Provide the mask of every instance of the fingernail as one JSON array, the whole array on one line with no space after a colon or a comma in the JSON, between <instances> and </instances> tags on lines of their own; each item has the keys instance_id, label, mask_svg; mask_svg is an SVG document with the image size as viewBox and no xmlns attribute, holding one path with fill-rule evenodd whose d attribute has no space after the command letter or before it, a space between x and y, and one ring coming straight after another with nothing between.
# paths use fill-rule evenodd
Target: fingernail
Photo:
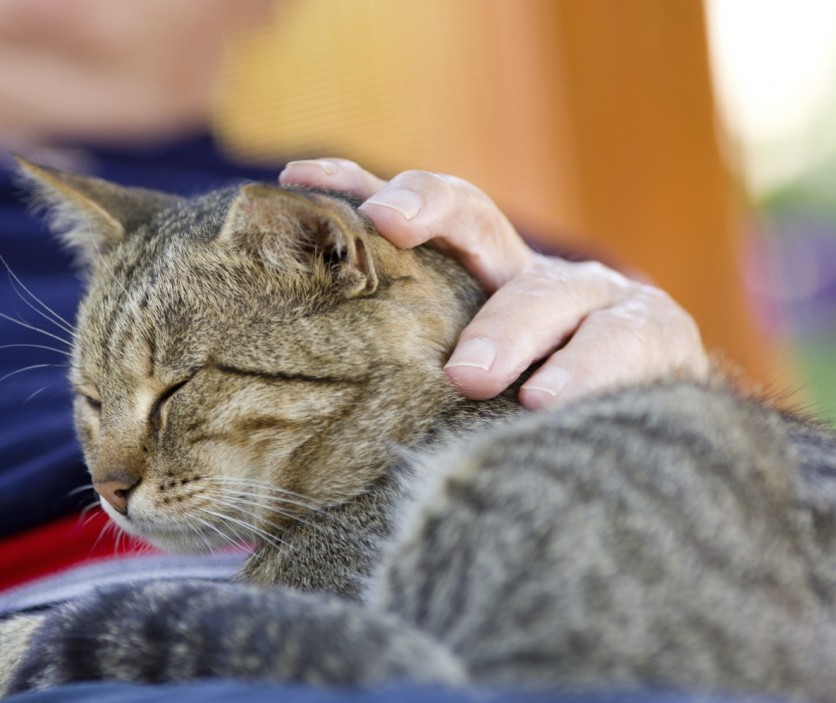
<instances>
[{"instance_id":1,"label":"fingernail","mask_svg":"<svg viewBox=\"0 0 836 703\"><path fill-rule=\"evenodd\" d=\"M338 166L334 163L320 160L297 160L286 163L285 170L291 167L300 166L304 167L309 166L314 166L319 168L327 175L333 175L338 170Z\"/></svg>"},{"instance_id":2,"label":"fingernail","mask_svg":"<svg viewBox=\"0 0 836 703\"><path fill-rule=\"evenodd\" d=\"M558 367L548 366L537 372L531 379L521 386L521 390L540 392L545 393L552 397L556 397L566 386L570 380L570 376L568 372L563 369Z\"/></svg>"},{"instance_id":3,"label":"fingernail","mask_svg":"<svg viewBox=\"0 0 836 703\"><path fill-rule=\"evenodd\" d=\"M475 338L460 345L456 348L444 368L468 367L479 368L485 371L489 371L496 357L497 352L493 343L486 339L482 338Z\"/></svg>"},{"instance_id":4,"label":"fingernail","mask_svg":"<svg viewBox=\"0 0 836 703\"><path fill-rule=\"evenodd\" d=\"M411 220L418 214L423 206L423 200L418 194L413 191L401 189L394 189L389 191L385 190L375 195L375 197L366 201L361 208L367 205L375 205L391 209L400 213L405 220Z\"/></svg>"}]
</instances>

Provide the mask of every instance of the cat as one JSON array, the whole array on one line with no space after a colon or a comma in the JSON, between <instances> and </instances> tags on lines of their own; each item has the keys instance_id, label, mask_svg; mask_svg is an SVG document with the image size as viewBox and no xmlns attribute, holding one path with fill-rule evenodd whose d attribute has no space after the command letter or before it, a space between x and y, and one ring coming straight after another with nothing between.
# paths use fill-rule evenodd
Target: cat
<instances>
[{"instance_id":1,"label":"cat","mask_svg":"<svg viewBox=\"0 0 836 703\"><path fill-rule=\"evenodd\" d=\"M459 329L483 300L478 287L441 254L432 251L400 252L376 235L348 203L309 191L289 191L258 184L218 191L193 201L41 171L41 196L54 203L53 219L90 274L89 288L79 310L69 377L76 391L75 422L93 481L111 518L123 529L167 550L200 550L243 539L261 543L242 575L247 581L356 595L388 523L386 508L399 492L389 467L399 459L395 450L515 412L508 398L482 404L464 400L442 379L441 362L448 356Z\"/></svg>"},{"instance_id":2,"label":"cat","mask_svg":"<svg viewBox=\"0 0 836 703\"><path fill-rule=\"evenodd\" d=\"M831 429L770 408L716 380L670 379L624 388L538 415L523 413L508 396L478 403L460 397L441 371L460 331L483 301L478 286L458 265L428 247L401 252L379 237L348 196L260 184L238 186L186 200L25 165L30 178L89 273L88 291L79 311L72 362L76 423L94 483L109 514L122 528L163 547L193 551L248 540L254 548L236 582L164 581L111 587L44 613L23 614L0 625L0 683L11 693L78 680L169 681L204 677L364 686L403 680L457 686L495 685L551 690L659 687L785 694L824 702L836 689L836 435Z\"/></svg>"}]
</instances>

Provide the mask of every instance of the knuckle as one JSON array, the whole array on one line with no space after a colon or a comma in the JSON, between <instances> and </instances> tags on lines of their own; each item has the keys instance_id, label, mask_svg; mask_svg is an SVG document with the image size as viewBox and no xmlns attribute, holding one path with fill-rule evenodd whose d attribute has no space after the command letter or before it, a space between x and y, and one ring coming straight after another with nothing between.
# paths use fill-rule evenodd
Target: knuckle
<instances>
[{"instance_id":1,"label":"knuckle","mask_svg":"<svg viewBox=\"0 0 836 703\"><path fill-rule=\"evenodd\" d=\"M529 264L524 268L512 279L513 283L521 288L528 288L545 292L556 298L570 297L579 294L577 282L571 268L571 263L561 259L547 257L540 255L534 255Z\"/></svg>"},{"instance_id":2,"label":"knuckle","mask_svg":"<svg viewBox=\"0 0 836 703\"><path fill-rule=\"evenodd\" d=\"M482 216L487 212L492 218L500 211L493 201L480 189L468 181L457 176L421 170L407 170L398 175L396 179L403 179L404 185L423 190L439 200L451 206L455 205L457 209L469 208L472 214L478 217L481 210Z\"/></svg>"},{"instance_id":3,"label":"knuckle","mask_svg":"<svg viewBox=\"0 0 836 703\"><path fill-rule=\"evenodd\" d=\"M681 308L678 304L668 293L660 288L636 282L634 290L635 297L644 301L649 305L657 306L661 309L668 309Z\"/></svg>"},{"instance_id":4,"label":"knuckle","mask_svg":"<svg viewBox=\"0 0 836 703\"><path fill-rule=\"evenodd\" d=\"M440 187L446 187L446 183L441 179L435 173L423 170L413 169L409 169L399 173L393 178L391 182L400 187L421 190L428 188L438 189Z\"/></svg>"},{"instance_id":5,"label":"knuckle","mask_svg":"<svg viewBox=\"0 0 836 703\"><path fill-rule=\"evenodd\" d=\"M649 363L653 365L650 371L653 377L658 377L676 370L683 370L692 372L699 376L704 375L708 367L708 361L702 342L699 328L694 318L669 295L660 289L643 286L634 299L624 306L627 310L632 309L637 322L642 318L643 335L648 343L645 350Z\"/></svg>"},{"instance_id":6,"label":"knuckle","mask_svg":"<svg viewBox=\"0 0 836 703\"><path fill-rule=\"evenodd\" d=\"M596 312L591 318L606 331L604 335L606 341L604 346L608 349L612 359L621 366L622 372L638 380L661 375L668 371L667 366L670 360L670 353L665 333L659 320L645 314L640 310L627 306Z\"/></svg>"},{"instance_id":7,"label":"knuckle","mask_svg":"<svg viewBox=\"0 0 836 703\"><path fill-rule=\"evenodd\" d=\"M326 158L320 159L321 161L337 163L341 169L344 169L348 171L364 172L364 169L356 162L352 160L341 158Z\"/></svg>"},{"instance_id":8,"label":"knuckle","mask_svg":"<svg viewBox=\"0 0 836 703\"><path fill-rule=\"evenodd\" d=\"M600 262L595 260L589 260L575 263L575 268L583 275L590 278L596 278L606 276L610 270L610 269Z\"/></svg>"},{"instance_id":9,"label":"knuckle","mask_svg":"<svg viewBox=\"0 0 836 703\"><path fill-rule=\"evenodd\" d=\"M446 222L454 220L459 212L461 213L466 203L455 192L451 184L432 172L414 169L401 172L390 181L389 188L408 190L419 194L425 203L428 212L432 212L432 219L437 222Z\"/></svg>"},{"instance_id":10,"label":"knuckle","mask_svg":"<svg viewBox=\"0 0 836 703\"><path fill-rule=\"evenodd\" d=\"M473 203L477 203L483 207L499 212L499 208L487 194L471 182L457 176L446 174L439 174L435 173L431 175L443 183L449 193L453 194L457 198L465 198Z\"/></svg>"},{"instance_id":11,"label":"knuckle","mask_svg":"<svg viewBox=\"0 0 836 703\"><path fill-rule=\"evenodd\" d=\"M694 319L665 292L657 288L636 284L629 295L617 304L589 313L582 327L594 328L597 351L602 360L618 364L622 373L634 381L664 377L673 372L685 371L700 377L706 373L709 365L707 356L702 345L699 329Z\"/></svg>"},{"instance_id":12,"label":"knuckle","mask_svg":"<svg viewBox=\"0 0 836 703\"><path fill-rule=\"evenodd\" d=\"M579 316L588 308L585 291L569 278L554 272L542 269L534 270L529 268L513 276L503 288L505 296L514 301L515 308L538 309L546 310L558 308L565 313L570 311Z\"/></svg>"},{"instance_id":13,"label":"knuckle","mask_svg":"<svg viewBox=\"0 0 836 703\"><path fill-rule=\"evenodd\" d=\"M670 340L681 345L685 341L689 347L696 344L701 346L701 337L699 327L691 314L674 300L668 293L658 288L642 285L636 298L643 302L647 309L647 314L663 323L663 328Z\"/></svg>"},{"instance_id":14,"label":"knuckle","mask_svg":"<svg viewBox=\"0 0 836 703\"><path fill-rule=\"evenodd\" d=\"M634 284L625 276L619 272L598 261L590 260L591 261L578 262L576 265L582 276L589 280L603 283L615 290L625 291L632 288Z\"/></svg>"},{"instance_id":15,"label":"knuckle","mask_svg":"<svg viewBox=\"0 0 836 703\"><path fill-rule=\"evenodd\" d=\"M589 318L594 318L595 322L607 328L611 337L619 339L625 344L635 345L640 348L648 344L654 337L658 337L659 330L658 321L651 317L646 315L640 310L627 306L610 308L593 313Z\"/></svg>"}]
</instances>

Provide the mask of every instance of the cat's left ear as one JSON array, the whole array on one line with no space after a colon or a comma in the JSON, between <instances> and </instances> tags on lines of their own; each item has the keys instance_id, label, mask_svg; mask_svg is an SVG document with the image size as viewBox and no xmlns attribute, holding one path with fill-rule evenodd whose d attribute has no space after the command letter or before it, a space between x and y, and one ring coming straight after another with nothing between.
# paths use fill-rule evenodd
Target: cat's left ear
<instances>
[{"instance_id":1,"label":"cat's left ear","mask_svg":"<svg viewBox=\"0 0 836 703\"><path fill-rule=\"evenodd\" d=\"M378 286L378 279L362 219L349 207L334 199L317 193L301 190L292 190L261 184L250 184L241 187L227 214L218 239L248 250L276 271L338 289L348 298L373 294Z\"/></svg>"},{"instance_id":2,"label":"cat's left ear","mask_svg":"<svg viewBox=\"0 0 836 703\"><path fill-rule=\"evenodd\" d=\"M48 216L50 226L77 255L83 264L87 265L118 244L130 232L149 220L156 212L177 202L178 197L146 189L123 187L101 179L73 174L55 169L39 166L17 157L24 185L32 191L35 205L44 209Z\"/></svg>"}]
</instances>

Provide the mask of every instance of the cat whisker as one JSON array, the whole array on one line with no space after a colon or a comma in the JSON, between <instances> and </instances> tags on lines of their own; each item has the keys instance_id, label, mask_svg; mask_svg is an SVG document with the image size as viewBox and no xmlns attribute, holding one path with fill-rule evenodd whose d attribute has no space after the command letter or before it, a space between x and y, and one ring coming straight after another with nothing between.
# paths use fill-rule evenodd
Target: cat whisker
<instances>
[{"instance_id":1,"label":"cat whisker","mask_svg":"<svg viewBox=\"0 0 836 703\"><path fill-rule=\"evenodd\" d=\"M212 495L231 497L239 501L240 505L249 506L257 505L283 515L308 526L323 530L326 528L306 520L294 512L281 509L289 507L300 508L321 518L326 519L341 527L351 528L340 516L335 515L327 509L287 498L283 495L268 495L269 485L265 484L268 488L259 487L259 492L249 490L249 486L245 486L245 490L231 490L225 487L218 489L208 489L221 492Z\"/></svg>"},{"instance_id":2,"label":"cat whisker","mask_svg":"<svg viewBox=\"0 0 836 703\"><path fill-rule=\"evenodd\" d=\"M19 348L29 348L38 349L56 352L57 353L69 357L71 352L47 345L42 345L26 343L15 343L11 344L0 345L0 349Z\"/></svg>"},{"instance_id":3,"label":"cat whisker","mask_svg":"<svg viewBox=\"0 0 836 703\"><path fill-rule=\"evenodd\" d=\"M289 505L293 505L314 512L319 512L324 509L310 502L304 502L309 496L289 491L265 481L261 481L254 479L238 479L223 477L205 477L204 481L240 486L247 489L253 488L258 489L258 494L244 490L236 491L241 495L250 495L258 497L263 497L268 494L275 494L275 498L282 500Z\"/></svg>"},{"instance_id":4,"label":"cat whisker","mask_svg":"<svg viewBox=\"0 0 836 703\"><path fill-rule=\"evenodd\" d=\"M55 326L72 337L75 335L71 325L36 296L9 270L12 289L13 289L23 303L43 319ZM37 307L19 292L18 285L22 287L31 298L36 301L43 310ZM1 262L3 257L0 257Z\"/></svg>"},{"instance_id":5,"label":"cat whisker","mask_svg":"<svg viewBox=\"0 0 836 703\"><path fill-rule=\"evenodd\" d=\"M215 545L213 545L206 534L205 529L201 530L199 526L193 523L195 519L206 528L212 527L205 521L199 519L192 516L192 519L184 524L184 526L188 531L194 541L198 543L209 552L211 552L215 549Z\"/></svg>"},{"instance_id":6,"label":"cat whisker","mask_svg":"<svg viewBox=\"0 0 836 703\"><path fill-rule=\"evenodd\" d=\"M114 530L118 530L117 539L118 541L118 536L121 532L120 528L111 520L107 520L100 531L94 543L90 547L89 552L90 556L94 553L99 544L110 531ZM88 524L94 517L94 515L90 515L84 525Z\"/></svg>"},{"instance_id":7,"label":"cat whisker","mask_svg":"<svg viewBox=\"0 0 836 703\"><path fill-rule=\"evenodd\" d=\"M186 530L204 545L208 551L214 551L217 545L214 546L207 535L207 531L211 531L218 535L220 541L229 544L232 539L210 522L190 511L183 514L182 526Z\"/></svg>"},{"instance_id":8,"label":"cat whisker","mask_svg":"<svg viewBox=\"0 0 836 703\"><path fill-rule=\"evenodd\" d=\"M24 399L23 404L27 403L39 394L44 391L48 389L52 384L47 384L39 389L32 393Z\"/></svg>"},{"instance_id":9,"label":"cat whisker","mask_svg":"<svg viewBox=\"0 0 836 703\"><path fill-rule=\"evenodd\" d=\"M222 541L231 546L236 547L240 546L240 542L236 542L233 538L226 534L208 521L201 518L195 515L189 515L190 519L196 521L203 527L212 531L218 535ZM196 535L202 539L209 551L213 551L215 547L210 541L203 531L191 524L187 523L190 529L194 531ZM248 551L252 552L252 548L248 548Z\"/></svg>"},{"instance_id":10,"label":"cat whisker","mask_svg":"<svg viewBox=\"0 0 836 703\"><path fill-rule=\"evenodd\" d=\"M245 497L232 495L228 493L212 494L213 499L220 504L238 510L255 507L292 520L299 523L310 527L322 529L318 526L291 512L265 502L262 500L252 500Z\"/></svg>"},{"instance_id":11,"label":"cat whisker","mask_svg":"<svg viewBox=\"0 0 836 703\"><path fill-rule=\"evenodd\" d=\"M231 489L223 487L208 487L206 490L214 496L232 499L244 506L253 506L266 507L270 502L275 505L277 510L279 505L286 508L295 507L301 508L307 512L316 513L321 511L321 509L313 506L305 505L295 501L286 499L282 496L272 496L252 491L244 491ZM285 514L289 517L294 516L288 509Z\"/></svg>"},{"instance_id":12,"label":"cat whisker","mask_svg":"<svg viewBox=\"0 0 836 703\"><path fill-rule=\"evenodd\" d=\"M225 514L216 512L205 508L198 508L198 510L205 513L242 528L248 533L252 534L279 550L283 548L289 548L295 551L293 546L285 542L275 535L272 535L259 527Z\"/></svg>"},{"instance_id":13,"label":"cat whisker","mask_svg":"<svg viewBox=\"0 0 836 703\"><path fill-rule=\"evenodd\" d=\"M67 493L67 497L71 497L80 493L87 491L93 491L95 490L92 484L88 484L86 485L80 486L73 489ZM98 501L94 504L98 506Z\"/></svg>"},{"instance_id":14,"label":"cat whisker","mask_svg":"<svg viewBox=\"0 0 836 703\"><path fill-rule=\"evenodd\" d=\"M114 535L113 540L113 547L112 551L116 554L136 551L138 553L148 553L152 549L150 545L142 544L139 550L129 549L125 543L128 538L128 534L116 523L112 520L108 519L102 527L96 539L90 548L90 553L92 554L104 538L112 533ZM86 507L81 513L89 512L92 509L100 506L100 500ZM98 516L97 512L87 516L83 524L85 526Z\"/></svg>"},{"instance_id":15,"label":"cat whisker","mask_svg":"<svg viewBox=\"0 0 836 703\"><path fill-rule=\"evenodd\" d=\"M83 216L87 224L87 230L91 241L101 264L110 275L113 280L119 287L127 297L128 293L125 287L107 263L105 258L100 249L95 237L93 228L90 224L90 220L86 213L81 216Z\"/></svg>"},{"instance_id":16,"label":"cat whisker","mask_svg":"<svg viewBox=\"0 0 836 703\"><path fill-rule=\"evenodd\" d=\"M86 527L92 520L96 518L97 513L89 514L96 508L100 507L100 501L97 499L82 509L78 517L83 520L82 527Z\"/></svg>"},{"instance_id":17,"label":"cat whisker","mask_svg":"<svg viewBox=\"0 0 836 703\"><path fill-rule=\"evenodd\" d=\"M114 546L114 552L118 554L127 551L125 547L126 534L122 529L118 529L116 533L115 541Z\"/></svg>"},{"instance_id":18,"label":"cat whisker","mask_svg":"<svg viewBox=\"0 0 836 703\"><path fill-rule=\"evenodd\" d=\"M58 313L30 290L14 272L3 257L0 254L0 262L5 267L13 288L20 298L25 303L42 317L55 325L72 336L74 336L74 332L73 325ZM39 310L30 304L18 289L18 286L33 300L40 306L41 310Z\"/></svg>"},{"instance_id":19,"label":"cat whisker","mask_svg":"<svg viewBox=\"0 0 836 703\"><path fill-rule=\"evenodd\" d=\"M259 527L259 530L262 535L270 535L272 540L268 542L272 547L278 550L282 547L288 548L295 552L299 550L291 544L282 539L275 534ZM285 531L285 526L268 520L264 520L260 522L261 526L280 532ZM251 553L255 553L259 545L256 544L251 547ZM227 506L235 510L235 506ZM255 530L255 525L250 527ZM314 524L312 527L316 527Z\"/></svg>"},{"instance_id":20,"label":"cat whisker","mask_svg":"<svg viewBox=\"0 0 836 703\"><path fill-rule=\"evenodd\" d=\"M70 392L70 388L60 387L48 398L47 402L51 402L60 395Z\"/></svg>"},{"instance_id":21,"label":"cat whisker","mask_svg":"<svg viewBox=\"0 0 836 703\"><path fill-rule=\"evenodd\" d=\"M8 321L25 328L39 333L51 338L68 346L71 346L71 342L59 336L32 324L11 316L4 313L0 313L0 318L5 319Z\"/></svg>"},{"instance_id":22,"label":"cat whisker","mask_svg":"<svg viewBox=\"0 0 836 703\"><path fill-rule=\"evenodd\" d=\"M292 491L265 480L217 476L218 477L204 477L204 480L222 483L230 483L245 486L253 486L267 491L278 492L294 498L305 499L309 499L311 496Z\"/></svg>"},{"instance_id":23,"label":"cat whisker","mask_svg":"<svg viewBox=\"0 0 836 703\"><path fill-rule=\"evenodd\" d=\"M88 514L93 510L101 505L100 500L96 496L93 501L84 507L79 514L79 519L83 520L82 527L86 527L89 522L96 518L96 514Z\"/></svg>"},{"instance_id":24,"label":"cat whisker","mask_svg":"<svg viewBox=\"0 0 836 703\"><path fill-rule=\"evenodd\" d=\"M198 544L200 548L204 549L209 552L210 552L214 549L205 533L202 531L195 525L190 522L184 525L190 535L189 539Z\"/></svg>"},{"instance_id":25,"label":"cat whisker","mask_svg":"<svg viewBox=\"0 0 836 703\"><path fill-rule=\"evenodd\" d=\"M45 363L43 364L38 364L32 365L15 370L6 374L0 378L0 383L11 377L20 373L28 371L42 368L53 367L65 367L65 364Z\"/></svg>"}]
</instances>

